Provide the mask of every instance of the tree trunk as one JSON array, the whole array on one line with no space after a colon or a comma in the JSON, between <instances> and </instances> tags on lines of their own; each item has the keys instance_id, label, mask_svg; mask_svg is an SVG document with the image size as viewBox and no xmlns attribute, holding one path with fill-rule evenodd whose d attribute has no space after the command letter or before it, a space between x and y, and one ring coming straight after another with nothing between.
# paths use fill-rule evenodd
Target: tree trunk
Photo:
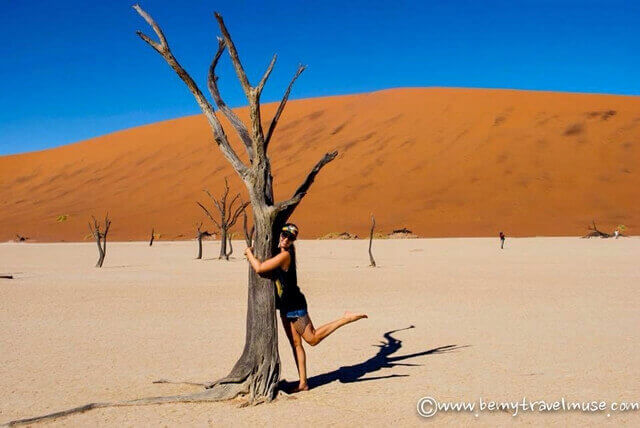
<instances>
[{"instance_id":1,"label":"tree trunk","mask_svg":"<svg viewBox=\"0 0 640 428\"><path fill-rule=\"evenodd\" d=\"M228 253L225 253L226 260L229 260L229 258L233 252L232 242L233 236L233 235L232 233L228 235L228 239L229 251Z\"/></svg>"},{"instance_id":2,"label":"tree trunk","mask_svg":"<svg viewBox=\"0 0 640 428\"><path fill-rule=\"evenodd\" d=\"M219 259L223 259L223 258L228 260L227 253L227 231L224 227L222 228L221 228L220 249Z\"/></svg>"},{"instance_id":3,"label":"tree trunk","mask_svg":"<svg viewBox=\"0 0 640 428\"><path fill-rule=\"evenodd\" d=\"M94 233L95 240L96 238L96 243L98 247L99 253L99 258L95 266L96 267L102 267L105 255L104 256L104 251L102 247L101 242L100 234L99 233L95 234Z\"/></svg>"},{"instance_id":4,"label":"tree trunk","mask_svg":"<svg viewBox=\"0 0 640 428\"><path fill-rule=\"evenodd\" d=\"M197 237L198 243L198 252L197 259L202 259L202 234L199 233Z\"/></svg>"},{"instance_id":5,"label":"tree trunk","mask_svg":"<svg viewBox=\"0 0 640 428\"><path fill-rule=\"evenodd\" d=\"M372 267L376 267L376 263L373 256L372 251L372 244L373 236L375 225L375 219L372 213L371 216L372 224L370 234L369 247L368 251L369 251L370 262L370 266Z\"/></svg>"},{"instance_id":6,"label":"tree trunk","mask_svg":"<svg viewBox=\"0 0 640 428\"><path fill-rule=\"evenodd\" d=\"M99 266L97 267L102 267L106 254L106 247L107 239L106 234L104 235L102 239L102 250L101 252L99 262L98 260Z\"/></svg>"},{"instance_id":7,"label":"tree trunk","mask_svg":"<svg viewBox=\"0 0 640 428\"><path fill-rule=\"evenodd\" d=\"M97 220L92 216L93 221L93 225L89 221L89 228L96 241L98 247L99 253L99 258L97 262L95 267L102 267L104 260L106 252L106 243L107 235L109 231L111 223L108 217L108 212L105 217L104 232L102 232L99 224Z\"/></svg>"},{"instance_id":8,"label":"tree trunk","mask_svg":"<svg viewBox=\"0 0 640 428\"><path fill-rule=\"evenodd\" d=\"M248 270L248 295L245 343L243 353L227 377L242 385L238 392L248 394L249 401L253 401L257 396L267 400L275 399L277 383L280 371L280 361L278 353L278 341L275 302L275 286L272 279L259 276L249 265ZM254 223L256 231L254 253L258 259L264 260L272 256L274 229L274 218L267 212L254 209Z\"/></svg>"}]
</instances>

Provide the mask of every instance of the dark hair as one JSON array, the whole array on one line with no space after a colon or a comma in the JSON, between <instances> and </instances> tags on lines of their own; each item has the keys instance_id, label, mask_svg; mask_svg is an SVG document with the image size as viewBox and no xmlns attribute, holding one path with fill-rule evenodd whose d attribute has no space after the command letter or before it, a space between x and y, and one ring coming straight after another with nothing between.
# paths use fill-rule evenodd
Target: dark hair
<instances>
[{"instance_id":1,"label":"dark hair","mask_svg":"<svg viewBox=\"0 0 640 428\"><path fill-rule=\"evenodd\" d=\"M289 283L293 285L297 285L297 277L296 258L296 254L295 247L292 243L286 250L288 251L291 257L291 261L288 269L286 274L290 282Z\"/></svg>"}]
</instances>

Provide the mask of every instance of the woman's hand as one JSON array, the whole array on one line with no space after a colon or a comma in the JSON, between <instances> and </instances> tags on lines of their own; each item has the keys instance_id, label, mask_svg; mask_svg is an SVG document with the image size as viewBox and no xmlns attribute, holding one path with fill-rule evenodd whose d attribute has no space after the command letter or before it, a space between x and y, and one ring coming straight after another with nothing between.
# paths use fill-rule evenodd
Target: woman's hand
<instances>
[{"instance_id":1,"label":"woman's hand","mask_svg":"<svg viewBox=\"0 0 640 428\"><path fill-rule=\"evenodd\" d=\"M252 267L256 273L260 274L271 271L282 266L285 263L289 263L290 258L290 254L286 251L282 252L275 256L262 262L257 259L252 253L253 247L249 247L245 249L245 255L249 263Z\"/></svg>"}]
</instances>

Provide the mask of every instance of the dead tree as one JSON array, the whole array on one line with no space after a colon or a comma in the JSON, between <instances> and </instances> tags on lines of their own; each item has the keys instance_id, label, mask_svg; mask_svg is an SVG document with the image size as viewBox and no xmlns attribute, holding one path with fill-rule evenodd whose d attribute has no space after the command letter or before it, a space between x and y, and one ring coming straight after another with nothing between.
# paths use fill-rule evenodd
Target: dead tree
<instances>
[{"instance_id":1,"label":"dead tree","mask_svg":"<svg viewBox=\"0 0 640 428\"><path fill-rule=\"evenodd\" d=\"M102 231L98 222L92 215L93 222L93 226L89 221L89 226L91 233L95 239L98 247L99 253L99 257L95 267L102 267L105 258L106 252L106 248L107 236L111 223L108 217L107 213L105 217L104 230Z\"/></svg>"},{"instance_id":2,"label":"dead tree","mask_svg":"<svg viewBox=\"0 0 640 428\"><path fill-rule=\"evenodd\" d=\"M294 74L267 129L262 128L260 96L276 62L275 54L257 85L250 84L234 44L221 15L215 14L222 36L218 40L218 46L209 69L208 86L215 103L238 134L248 156L248 164L243 163L234 150L212 106L191 77L176 60L161 29L151 17L138 6L134 6L137 11L153 29L158 38L158 42L139 32L139 36L161 55L191 91L212 129L216 144L247 188L253 213L253 223L255 228L254 253L258 259L264 260L273 256L277 249L279 230L287 221L310 188L320 170L337 156L337 151L327 153L319 160L289 199L282 201L274 201L273 184L270 160L267 153L277 125L287 102L294 83L306 67L300 65ZM275 398L280 369L280 362L278 353L273 279L261 276L248 266L248 301L245 343L243 352L229 374L223 378L208 384L209 390L204 394L208 400L221 400L246 395L251 404ZM224 102L219 92L216 66L225 49L229 55L249 105L250 127L246 126Z\"/></svg>"},{"instance_id":3,"label":"dead tree","mask_svg":"<svg viewBox=\"0 0 640 428\"><path fill-rule=\"evenodd\" d=\"M404 227L400 229L396 229L391 232L391 234L412 234L413 232L409 230L405 227Z\"/></svg>"},{"instance_id":4,"label":"dead tree","mask_svg":"<svg viewBox=\"0 0 640 428\"><path fill-rule=\"evenodd\" d=\"M225 257L228 261L232 253L233 253L232 240L235 234L236 233L231 232L227 234L229 251L227 252L225 252Z\"/></svg>"},{"instance_id":5,"label":"dead tree","mask_svg":"<svg viewBox=\"0 0 640 428\"><path fill-rule=\"evenodd\" d=\"M248 165L242 162L232 147L211 104L191 77L176 60L160 27L143 9L135 4L134 8L151 27L157 36L157 42L141 32L136 33L162 57L184 82L195 98L210 126L217 146L247 187L253 213L253 223L255 228L254 253L258 259L264 260L273 256L277 249L279 231L293 213L310 188L320 170L337 156L337 151L326 153L315 165L290 198L283 201L274 201L271 166L267 152L280 117L283 111L294 83L305 67L299 66L285 92L266 132L262 129L260 95L276 61L275 55L257 85L252 86L248 80L234 44L221 16L215 15L223 37L218 39L218 48L209 69L208 86L215 103L239 135L248 156ZM80 407L35 418L27 419L29 423L45 419L51 419L96 408L178 402L206 402L230 399L241 395L246 397L247 403L254 404L275 399L280 372L276 324L274 285L272 278L258 275L248 266L248 302L244 350L228 375L215 381L195 384L206 388L201 392L186 395L145 398L123 402L107 403L91 403ZM249 103L250 130L224 102L219 94L215 72L218 61L225 50L229 53L236 73Z\"/></svg>"},{"instance_id":6,"label":"dead tree","mask_svg":"<svg viewBox=\"0 0 640 428\"><path fill-rule=\"evenodd\" d=\"M225 189L220 199L215 198L206 188L204 192L208 195L219 212L220 216L219 221L215 219L208 209L204 205L199 202L196 203L203 209L206 214L214 223L219 230L221 235L220 240L221 244L220 249L220 253L218 259L224 259L229 260L230 253L227 252L227 246L230 241L228 235L230 228L234 226L239 216L246 208L250 202L243 202L240 198L239 192L227 206L229 191L228 179L225 176ZM234 210L234 205L239 200L239 204Z\"/></svg>"},{"instance_id":7,"label":"dead tree","mask_svg":"<svg viewBox=\"0 0 640 428\"><path fill-rule=\"evenodd\" d=\"M197 236L196 236L198 243L198 252L197 259L202 259L202 241L203 237L208 237L213 235L209 232L205 230L203 232L202 227L203 223L201 222L197 227Z\"/></svg>"},{"instance_id":8,"label":"dead tree","mask_svg":"<svg viewBox=\"0 0 640 428\"><path fill-rule=\"evenodd\" d=\"M243 228L244 232L245 240L247 247L251 247L252 245L255 229L253 225L249 233L247 226L247 218L246 209L243 213Z\"/></svg>"},{"instance_id":9,"label":"dead tree","mask_svg":"<svg viewBox=\"0 0 640 428\"><path fill-rule=\"evenodd\" d=\"M30 238L17 234L16 235L16 240L19 242L24 242Z\"/></svg>"},{"instance_id":10,"label":"dead tree","mask_svg":"<svg viewBox=\"0 0 640 428\"><path fill-rule=\"evenodd\" d=\"M284 225L308 191L319 171L337 156L337 152L326 153L316 164L290 198L283 201L274 201L271 165L267 152L279 120L287 102L293 85L305 67L299 65L266 131L262 128L260 97L266 82L275 64L276 55L271 61L259 82L254 87L250 84L234 44L220 14L215 14L222 36L218 41L218 47L209 69L208 86L215 103L238 134L248 155L248 165L242 162L232 147L210 103L190 76L175 59L161 29L149 15L136 5L138 12L153 29L158 38L158 42L139 32L140 37L159 53L190 89L210 125L217 145L247 188L253 212L253 222L256 231L254 249L255 256L262 260L272 257L277 249L278 230ZM252 403L271 400L275 397L280 368L278 353L273 279L257 275L249 266L249 286L245 346L241 356L227 376L207 385L210 389L206 393L207 399L216 400L232 398L242 394ZM250 127L248 128L224 102L219 92L216 67L221 56L226 49L249 104Z\"/></svg>"},{"instance_id":11,"label":"dead tree","mask_svg":"<svg viewBox=\"0 0 640 428\"><path fill-rule=\"evenodd\" d=\"M582 237L583 238L599 237L602 238L609 238L613 235L608 234L597 229L594 219L593 222L593 227L589 226L588 229L591 231Z\"/></svg>"},{"instance_id":12,"label":"dead tree","mask_svg":"<svg viewBox=\"0 0 640 428\"><path fill-rule=\"evenodd\" d=\"M371 218L372 222L370 234L369 248L370 266L372 267L376 267L376 263L372 254L372 243L374 231L375 223L375 219L373 215L374 214L371 214Z\"/></svg>"},{"instance_id":13,"label":"dead tree","mask_svg":"<svg viewBox=\"0 0 640 428\"><path fill-rule=\"evenodd\" d=\"M0 279L13 279L13 276L11 275L0 275Z\"/></svg>"},{"instance_id":14,"label":"dead tree","mask_svg":"<svg viewBox=\"0 0 640 428\"><path fill-rule=\"evenodd\" d=\"M149 246L153 246L152 245L154 241L155 236L154 232L154 228L152 228L151 235L150 239Z\"/></svg>"}]
</instances>

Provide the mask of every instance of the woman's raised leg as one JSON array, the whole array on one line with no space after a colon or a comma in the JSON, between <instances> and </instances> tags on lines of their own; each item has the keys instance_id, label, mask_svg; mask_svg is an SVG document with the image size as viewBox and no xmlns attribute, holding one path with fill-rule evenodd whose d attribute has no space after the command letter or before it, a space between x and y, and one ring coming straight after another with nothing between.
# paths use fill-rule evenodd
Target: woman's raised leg
<instances>
[{"instance_id":1,"label":"woman's raised leg","mask_svg":"<svg viewBox=\"0 0 640 428\"><path fill-rule=\"evenodd\" d=\"M342 326L363 318L367 318L366 314L346 312L341 318L328 323L321 326L316 329L309 318L309 323L306 327L302 335L305 341L312 346L315 346L337 329Z\"/></svg>"}]
</instances>

